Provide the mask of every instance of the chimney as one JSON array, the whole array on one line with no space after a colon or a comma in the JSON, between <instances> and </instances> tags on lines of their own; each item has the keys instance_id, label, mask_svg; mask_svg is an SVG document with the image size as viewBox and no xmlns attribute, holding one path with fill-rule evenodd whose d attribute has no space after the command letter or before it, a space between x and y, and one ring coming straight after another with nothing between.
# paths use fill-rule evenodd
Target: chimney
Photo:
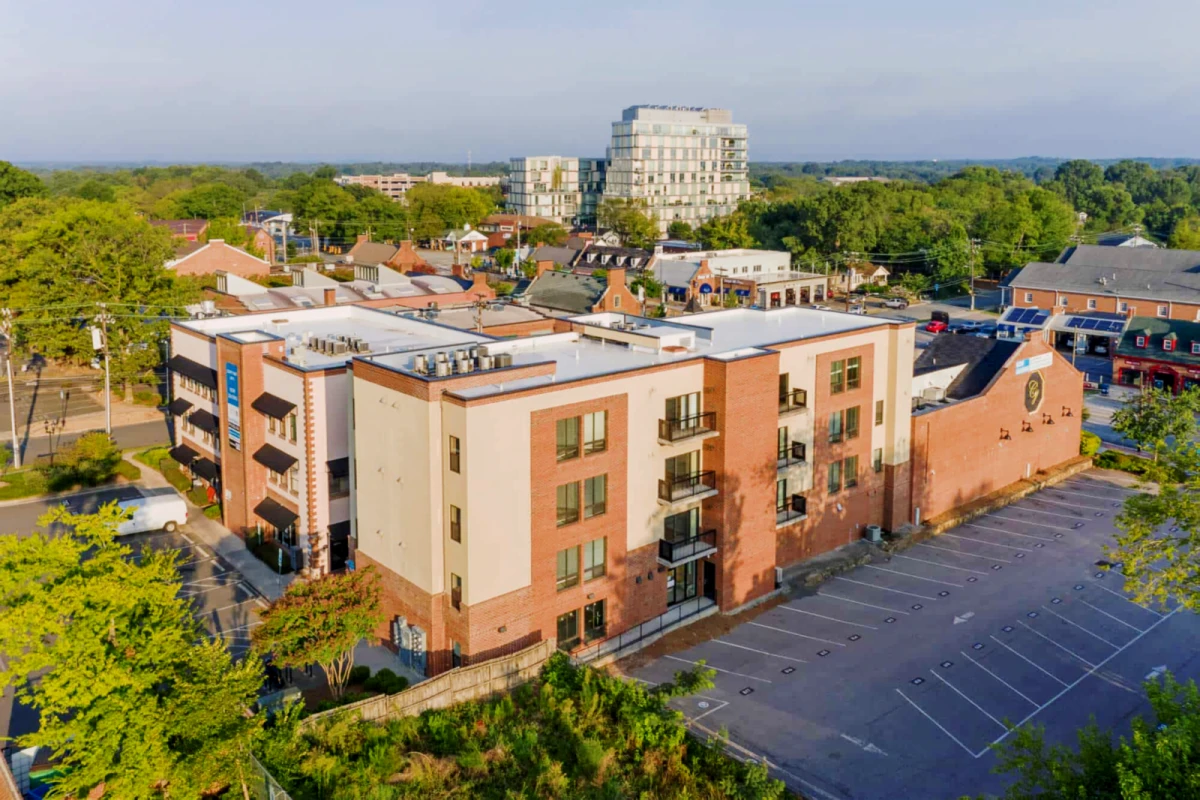
<instances>
[{"instance_id":1,"label":"chimney","mask_svg":"<svg viewBox=\"0 0 1200 800\"><path fill-rule=\"evenodd\" d=\"M700 266L701 270L708 270L710 263L708 259L701 259Z\"/></svg>"},{"instance_id":2,"label":"chimney","mask_svg":"<svg viewBox=\"0 0 1200 800\"><path fill-rule=\"evenodd\" d=\"M356 244L362 243L370 241L369 234L365 233L361 233L356 236Z\"/></svg>"},{"instance_id":3,"label":"chimney","mask_svg":"<svg viewBox=\"0 0 1200 800\"><path fill-rule=\"evenodd\" d=\"M459 263L455 263L451 265L451 271L453 276L461 278L465 276L465 266Z\"/></svg>"},{"instance_id":4,"label":"chimney","mask_svg":"<svg viewBox=\"0 0 1200 800\"><path fill-rule=\"evenodd\" d=\"M536 262L536 277L541 277L546 271L553 271L555 265L553 261L547 260L544 260Z\"/></svg>"},{"instance_id":5,"label":"chimney","mask_svg":"<svg viewBox=\"0 0 1200 800\"><path fill-rule=\"evenodd\" d=\"M323 292L324 296L324 306L331 306L336 305L336 287L326 287Z\"/></svg>"},{"instance_id":6,"label":"chimney","mask_svg":"<svg viewBox=\"0 0 1200 800\"><path fill-rule=\"evenodd\" d=\"M477 271L472 273L472 284L468 291L470 294L482 296L491 296L491 289L487 281L486 273L481 271Z\"/></svg>"},{"instance_id":7,"label":"chimney","mask_svg":"<svg viewBox=\"0 0 1200 800\"><path fill-rule=\"evenodd\" d=\"M621 287L625 286L626 278L626 269L623 267L614 267L608 269L606 278L607 286L612 287Z\"/></svg>"}]
</instances>

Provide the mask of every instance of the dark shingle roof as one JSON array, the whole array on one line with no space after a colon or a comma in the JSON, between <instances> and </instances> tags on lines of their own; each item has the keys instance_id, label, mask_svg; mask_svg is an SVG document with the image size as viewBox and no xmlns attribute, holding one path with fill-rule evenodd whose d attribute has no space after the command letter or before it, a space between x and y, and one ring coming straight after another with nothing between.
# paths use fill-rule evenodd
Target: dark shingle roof
<instances>
[{"instance_id":1,"label":"dark shingle roof","mask_svg":"<svg viewBox=\"0 0 1200 800\"><path fill-rule=\"evenodd\" d=\"M1018 289L1042 289L1101 296L1200 303L1200 251L1174 250L1144 247L1110 247L1090 245L1080 245L1064 251L1056 263L1033 262L1010 274L1001 285Z\"/></svg>"},{"instance_id":2,"label":"dark shingle roof","mask_svg":"<svg viewBox=\"0 0 1200 800\"><path fill-rule=\"evenodd\" d=\"M1133 317L1116 347L1116 355L1132 358L1147 358L1191 366L1200 366L1200 355L1191 354L1191 346L1193 342L1200 342L1200 323L1149 317ZM1164 338L1174 333L1176 341L1176 349L1172 351L1164 351L1162 346ZM1141 348L1136 346L1137 336L1147 336L1147 347Z\"/></svg>"},{"instance_id":3,"label":"dark shingle roof","mask_svg":"<svg viewBox=\"0 0 1200 800\"><path fill-rule=\"evenodd\" d=\"M578 314L590 313L606 289L605 283L590 277L563 272L550 271L537 278L525 289L524 294L532 305Z\"/></svg>"},{"instance_id":4,"label":"dark shingle roof","mask_svg":"<svg viewBox=\"0 0 1200 800\"><path fill-rule=\"evenodd\" d=\"M979 395L991 382L1022 343L1018 340L987 339L968 335L943 334L936 337L922 353L914 365L914 376L963 364L968 365L947 388L946 395L949 399L962 400Z\"/></svg>"},{"instance_id":5,"label":"dark shingle roof","mask_svg":"<svg viewBox=\"0 0 1200 800\"><path fill-rule=\"evenodd\" d=\"M544 246L536 248L532 254L531 258L535 263L539 261L550 261L562 266L570 266L578 255L579 251L570 248L544 245Z\"/></svg>"},{"instance_id":6,"label":"dark shingle roof","mask_svg":"<svg viewBox=\"0 0 1200 800\"><path fill-rule=\"evenodd\" d=\"M1098 267L1104 269L1124 269L1174 273L1200 271L1200 251L1141 247L1113 247L1094 245L1080 245L1075 247L1061 259L1062 263L1071 266Z\"/></svg>"},{"instance_id":7,"label":"dark shingle roof","mask_svg":"<svg viewBox=\"0 0 1200 800\"><path fill-rule=\"evenodd\" d=\"M355 244L347 254L353 257L355 264L361 264L369 266L377 266L388 262L400 249L396 246L382 243L366 242L360 242Z\"/></svg>"}]
</instances>

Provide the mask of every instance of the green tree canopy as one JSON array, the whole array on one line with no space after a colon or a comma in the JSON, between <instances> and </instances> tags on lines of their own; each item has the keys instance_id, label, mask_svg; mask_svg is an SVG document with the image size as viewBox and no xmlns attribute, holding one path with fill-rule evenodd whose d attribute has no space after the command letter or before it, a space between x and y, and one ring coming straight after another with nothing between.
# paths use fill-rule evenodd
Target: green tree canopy
<instances>
[{"instance_id":1,"label":"green tree canopy","mask_svg":"<svg viewBox=\"0 0 1200 800\"><path fill-rule=\"evenodd\" d=\"M1169 246L1173 248L1192 250L1200 250L1200 215L1191 215L1179 220L1173 227L1169 242Z\"/></svg>"},{"instance_id":2,"label":"green tree canopy","mask_svg":"<svg viewBox=\"0 0 1200 800\"><path fill-rule=\"evenodd\" d=\"M540 243L551 246L560 246L564 244L568 237L568 233L562 225L552 223L540 225L530 230L525 240L532 244Z\"/></svg>"},{"instance_id":3,"label":"green tree canopy","mask_svg":"<svg viewBox=\"0 0 1200 800\"><path fill-rule=\"evenodd\" d=\"M696 234L691 225L684 221L680 220L676 220L669 224L667 234L669 238L686 241L692 241Z\"/></svg>"},{"instance_id":4,"label":"green tree canopy","mask_svg":"<svg viewBox=\"0 0 1200 800\"><path fill-rule=\"evenodd\" d=\"M754 247L757 243L749 231L749 222L744 214L736 212L730 216L713 218L700 226L696 233L703 245L707 249L723 249L746 248Z\"/></svg>"},{"instance_id":5,"label":"green tree canopy","mask_svg":"<svg viewBox=\"0 0 1200 800\"><path fill-rule=\"evenodd\" d=\"M1196 427L1195 414L1200 411L1200 390L1194 388L1177 396L1170 391L1145 386L1141 391L1127 400L1112 416L1112 428L1137 445L1139 451L1146 449L1151 451L1155 460L1175 442L1186 442L1192 439Z\"/></svg>"},{"instance_id":6,"label":"green tree canopy","mask_svg":"<svg viewBox=\"0 0 1200 800\"><path fill-rule=\"evenodd\" d=\"M599 204L597 210L597 219L600 226L612 229L626 246L650 249L658 237L658 218L655 214L646 215L644 203L640 201L622 198L605 198Z\"/></svg>"},{"instance_id":7,"label":"green tree canopy","mask_svg":"<svg viewBox=\"0 0 1200 800\"><path fill-rule=\"evenodd\" d=\"M472 188L464 188L451 185L422 183L412 187L406 194L410 212L417 221L425 235L417 235L418 239L429 239L439 236L449 229L462 229L464 225L477 226L480 221L495 210L495 203L489 193ZM439 230L431 234L435 219Z\"/></svg>"},{"instance_id":8,"label":"green tree canopy","mask_svg":"<svg viewBox=\"0 0 1200 800\"><path fill-rule=\"evenodd\" d=\"M7 161L0 161L0 208L18 199L28 197L40 197L46 194L46 186L38 177L31 173L16 167Z\"/></svg>"}]
</instances>

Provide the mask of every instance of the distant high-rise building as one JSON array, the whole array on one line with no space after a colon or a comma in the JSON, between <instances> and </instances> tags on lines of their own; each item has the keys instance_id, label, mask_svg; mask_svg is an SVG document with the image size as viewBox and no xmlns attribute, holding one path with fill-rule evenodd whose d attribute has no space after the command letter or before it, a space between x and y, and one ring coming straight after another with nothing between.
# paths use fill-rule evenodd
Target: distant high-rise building
<instances>
[{"instance_id":1,"label":"distant high-rise building","mask_svg":"<svg viewBox=\"0 0 1200 800\"><path fill-rule=\"evenodd\" d=\"M580 158L579 163L579 187L581 195L579 217L579 224L589 226L596 225L596 210L605 190L606 174L608 162L603 158Z\"/></svg>"},{"instance_id":2,"label":"distant high-rise building","mask_svg":"<svg viewBox=\"0 0 1200 800\"><path fill-rule=\"evenodd\" d=\"M552 156L536 156L511 159L508 180L507 208L514 213L554 220L566 226L574 226L580 211L581 192L580 181L580 160L574 157Z\"/></svg>"},{"instance_id":3,"label":"distant high-rise building","mask_svg":"<svg viewBox=\"0 0 1200 800\"><path fill-rule=\"evenodd\" d=\"M658 216L660 233L665 233L670 223L677 220L696 226L714 217L731 214L739 202L749 197L746 125L733 123L731 110L672 106L641 105L625 109L621 121L613 123L604 193L604 198L620 198L642 202L647 212Z\"/></svg>"}]
</instances>

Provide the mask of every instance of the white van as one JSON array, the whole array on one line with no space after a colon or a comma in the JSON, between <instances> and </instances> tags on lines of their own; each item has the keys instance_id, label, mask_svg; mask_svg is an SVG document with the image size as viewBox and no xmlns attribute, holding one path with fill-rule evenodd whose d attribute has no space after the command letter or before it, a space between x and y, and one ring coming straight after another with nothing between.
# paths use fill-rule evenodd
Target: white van
<instances>
[{"instance_id":1,"label":"white van","mask_svg":"<svg viewBox=\"0 0 1200 800\"><path fill-rule=\"evenodd\" d=\"M172 532L187 522L188 512L187 505L183 498L173 493L123 500L118 503L119 508L123 511L132 513L132 518L118 525L117 536L160 530Z\"/></svg>"}]
</instances>

